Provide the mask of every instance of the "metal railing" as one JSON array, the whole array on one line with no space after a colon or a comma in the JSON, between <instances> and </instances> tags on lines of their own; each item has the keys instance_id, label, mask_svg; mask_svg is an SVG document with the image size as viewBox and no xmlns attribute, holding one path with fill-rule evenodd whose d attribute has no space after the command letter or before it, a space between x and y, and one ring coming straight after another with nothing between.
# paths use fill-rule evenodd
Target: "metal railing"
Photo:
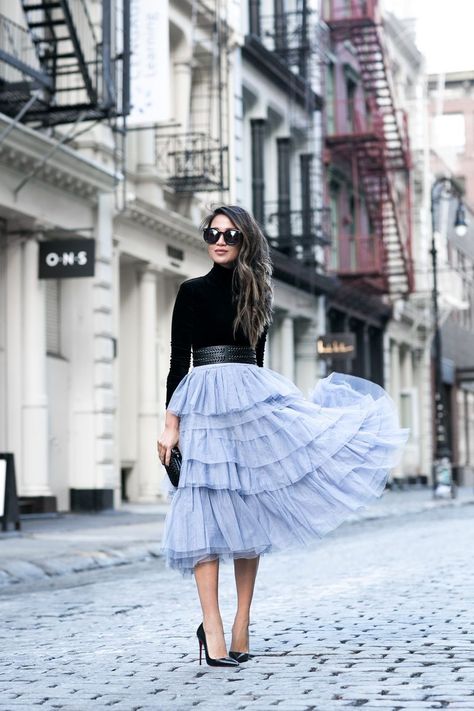
<instances>
[{"instance_id":1,"label":"metal railing","mask_svg":"<svg viewBox=\"0 0 474 711\"><path fill-rule=\"evenodd\" d=\"M274 53L294 71L304 77L308 76L308 64L311 58L311 44L315 35L315 20L309 10L289 12L259 17L258 36L263 45L270 51Z\"/></svg>"},{"instance_id":2,"label":"metal railing","mask_svg":"<svg viewBox=\"0 0 474 711\"><path fill-rule=\"evenodd\" d=\"M314 208L303 210L292 210L277 202L271 202L265 204L265 212L264 231L271 246L291 257L307 262L317 261L317 249L323 246L328 246L331 242L330 213L327 208Z\"/></svg>"},{"instance_id":3,"label":"metal railing","mask_svg":"<svg viewBox=\"0 0 474 711\"><path fill-rule=\"evenodd\" d=\"M330 270L341 276L354 276L379 277L383 273L384 261L384 247L380 238L376 235L363 235L357 234L353 235L346 234L338 236L337 245L337 249L331 251Z\"/></svg>"},{"instance_id":4,"label":"metal railing","mask_svg":"<svg viewBox=\"0 0 474 711\"><path fill-rule=\"evenodd\" d=\"M371 106L362 98L351 100L336 100L326 103L326 135L329 137L344 136L371 135L380 139L384 139L384 120L382 115L375 105Z\"/></svg>"},{"instance_id":5,"label":"metal railing","mask_svg":"<svg viewBox=\"0 0 474 711\"><path fill-rule=\"evenodd\" d=\"M25 2L23 6L25 15L25 29L5 17L0 17L0 79L4 81L0 87L0 110L11 116L17 115L30 98L32 89L45 88L39 102L26 112L23 120L52 125L77 121L78 116L84 119L100 119L108 116L127 115L129 108L128 76L129 44L128 0L116 4L113 12L107 3L103 3L103 17L98 16L96 26L92 21L87 0L55 0L55 2Z\"/></svg>"},{"instance_id":6,"label":"metal railing","mask_svg":"<svg viewBox=\"0 0 474 711\"><path fill-rule=\"evenodd\" d=\"M378 0L323 0L323 17L325 22L358 21L365 20L378 21L379 17L379 4Z\"/></svg>"},{"instance_id":7,"label":"metal railing","mask_svg":"<svg viewBox=\"0 0 474 711\"><path fill-rule=\"evenodd\" d=\"M34 74L42 77L43 71L40 62L37 56L28 31L24 28L3 15L0 15L0 79L7 83L15 83L25 81L26 77L32 78Z\"/></svg>"},{"instance_id":8,"label":"metal railing","mask_svg":"<svg viewBox=\"0 0 474 711\"><path fill-rule=\"evenodd\" d=\"M162 134L158 128L155 133L156 165L161 174L165 176L165 181L178 192L184 193L219 190L225 190L227 182L227 148L220 145L218 140L210 138L207 134L197 132Z\"/></svg>"}]
</instances>

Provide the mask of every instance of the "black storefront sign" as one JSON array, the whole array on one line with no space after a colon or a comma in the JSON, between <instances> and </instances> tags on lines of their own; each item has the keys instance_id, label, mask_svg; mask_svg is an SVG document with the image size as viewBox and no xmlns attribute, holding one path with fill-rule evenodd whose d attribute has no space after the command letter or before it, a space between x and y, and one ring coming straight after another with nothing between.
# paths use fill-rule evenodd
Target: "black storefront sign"
<instances>
[{"instance_id":1,"label":"black storefront sign","mask_svg":"<svg viewBox=\"0 0 474 711\"><path fill-rule=\"evenodd\" d=\"M317 352L319 357L323 359L352 359L356 357L356 341L355 334L350 332L342 333L330 333L319 337L317 343Z\"/></svg>"},{"instance_id":2,"label":"black storefront sign","mask_svg":"<svg viewBox=\"0 0 474 711\"><path fill-rule=\"evenodd\" d=\"M95 275L95 240L88 238L71 238L39 242L39 279L46 279L78 277L90 277Z\"/></svg>"}]
</instances>

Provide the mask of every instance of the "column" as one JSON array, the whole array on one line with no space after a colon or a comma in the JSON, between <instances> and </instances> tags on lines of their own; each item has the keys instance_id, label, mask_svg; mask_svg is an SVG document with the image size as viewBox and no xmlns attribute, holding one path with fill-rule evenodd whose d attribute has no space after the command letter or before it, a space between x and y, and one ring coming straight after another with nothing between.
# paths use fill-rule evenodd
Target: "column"
<instances>
[{"instance_id":1,"label":"column","mask_svg":"<svg viewBox=\"0 0 474 711\"><path fill-rule=\"evenodd\" d=\"M411 476L419 476L421 469L420 434L419 429L419 401L417 397L417 392L414 386L414 357L413 350L408 346L404 346L403 353L403 358L401 368L401 381L402 387L406 392L410 408L409 421L406 425L410 427L410 437L405 449L403 461L404 467L404 477Z\"/></svg>"},{"instance_id":2,"label":"column","mask_svg":"<svg viewBox=\"0 0 474 711\"><path fill-rule=\"evenodd\" d=\"M280 366L282 374L294 382L295 370L294 336L294 327L293 318L288 315L283 317L280 327L281 349L281 361Z\"/></svg>"},{"instance_id":3,"label":"column","mask_svg":"<svg viewBox=\"0 0 474 711\"><path fill-rule=\"evenodd\" d=\"M117 410L117 388L114 371L114 297L112 289L113 272L113 226L114 196L110 193L100 193L99 197L95 217L96 256L95 277L75 280L70 294L71 302L71 323L69 328L71 387L71 449L69 470L70 502L72 511L84 511L110 509L120 502L120 481L115 448L118 440L116 428Z\"/></svg>"},{"instance_id":4,"label":"column","mask_svg":"<svg viewBox=\"0 0 474 711\"><path fill-rule=\"evenodd\" d=\"M157 398L158 430L156 434L155 441L162 432L165 426L166 400L166 392L167 378L170 365L171 343L171 325L173 308L180 280L176 280L175 276L159 273L157 280L157 368L158 377L157 382ZM159 496L166 500L168 489L168 479L164 467L158 464L157 486L156 488Z\"/></svg>"},{"instance_id":5,"label":"column","mask_svg":"<svg viewBox=\"0 0 474 711\"><path fill-rule=\"evenodd\" d=\"M157 167L156 150L156 141L155 130L150 128L137 131L134 144L136 152L135 160L137 173L137 179L135 183L138 196L143 200L153 205L160 207L164 207L164 201L163 192ZM133 165L134 161L129 161Z\"/></svg>"},{"instance_id":6,"label":"column","mask_svg":"<svg viewBox=\"0 0 474 711\"><path fill-rule=\"evenodd\" d=\"M298 326L297 331L295 353L295 383L302 391L307 396L309 391L315 387L318 376L317 345L318 329L316 322L312 321L306 321Z\"/></svg>"},{"instance_id":7,"label":"column","mask_svg":"<svg viewBox=\"0 0 474 711\"><path fill-rule=\"evenodd\" d=\"M140 272L139 283L139 382L138 441L137 463L138 483L138 500L143 501L155 501L159 492L160 471L161 467L156 452L156 441L159 435L158 428L158 389L157 366L157 273L149 269L145 269Z\"/></svg>"},{"instance_id":8,"label":"column","mask_svg":"<svg viewBox=\"0 0 474 711\"><path fill-rule=\"evenodd\" d=\"M191 100L191 82L192 72L191 67L192 57L180 59L174 63L174 85L173 89L174 103L174 116L180 126L180 131L186 133L189 127L190 110Z\"/></svg>"},{"instance_id":9,"label":"column","mask_svg":"<svg viewBox=\"0 0 474 711\"><path fill-rule=\"evenodd\" d=\"M372 373L372 368L371 364L372 360L372 351L371 347L372 343L371 339L371 335L368 324L365 321L362 325L363 335L364 352L363 365L363 377L367 379L371 379Z\"/></svg>"},{"instance_id":10,"label":"column","mask_svg":"<svg viewBox=\"0 0 474 711\"><path fill-rule=\"evenodd\" d=\"M23 308L23 325L22 344L23 358L22 369L23 377L22 422L22 462L23 476L22 496L33 497L35 510L46 511L56 510L56 503L49 486L48 457L48 412L46 366L46 329L45 284L38 279L38 257L39 247L36 238L25 241L23 252L23 273L24 277Z\"/></svg>"},{"instance_id":11,"label":"column","mask_svg":"<svg viewBox=\"0 0 474 711\"><path fill-rule=\"evenodd\" d=\"M23 250L21 241L18 237L9 236L7 246L6 269L6 281L5 286L7 307L6 312L6 328L5 335L6 343L5 366L6 375L5 379L6 405L5 417L6 425L6 438L5 451L9 451L14 453L16 464L19 493L23 495L22 436L22 361L24 350L22 346L22 303L23 299L22 284L22 254Z\"/></svg>"},{"instance_id":12,"label":"column","mask_svg":"<svg viewBox=\"0 0 474 711\"><path fill-rule=\"evenodd\" d=\"M429 344L426 344L420 354L416 369L416 379L419 407L419 416L420 430L419 434L421 474L425 477L427 482L432 482L433 440L433 420L434 416L433 409L432 387L431 354Z\"/></svg>"},{"instance_id":13,"label":"column","mask_svg":"<svg viewBox=\"0 0 474 711\"><path fill-rule=\"evenodd\" d=\"M400 349L399 345L396 341L392 341L390 349L391 367L390 371L391 375L390 380L390 394L398 410L400 406L400 389L401 385L400 380ZM391 480L400 480L402 477L402 468L399 464L392 472L390 476Z\"/></svg>"}]
</instances>

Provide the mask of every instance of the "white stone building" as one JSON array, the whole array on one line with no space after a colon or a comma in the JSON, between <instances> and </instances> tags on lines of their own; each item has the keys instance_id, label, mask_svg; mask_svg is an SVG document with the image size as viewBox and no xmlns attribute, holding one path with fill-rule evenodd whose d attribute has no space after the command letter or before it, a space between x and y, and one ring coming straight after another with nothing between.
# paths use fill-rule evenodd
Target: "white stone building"
<instances>
[{"instance_id":1,"label":"white stone building","mask_svg":"<svg viewBox=\"0 0 474 711\"><path fill-rule=\"evenodd\" d=\"M317 265L321 242L320 204L306 205L315 177L310 163L318 160L316 106L306 107L305 100L318 101L317 94L282 63L279 81L258 69L245 53L248 20L239 3L161 1L158 8L132 0L132 49L138 36L132 63L132 110L126 135L117 107L127 99L119 86L114 94L106 70L97 87L87 80L87 63L73 56L75 78L82 82L79 99L67 93L68 70L52 89L46 51L39 60L38 47L58 47L51 37L51 18L68 33L76 33L86 59L100 41L103 24L101 0L86 0L87 14L68 26L59 14L48 18L42 9L26 16L19 1L0 0L0 35L21 38L24 57L12 45L10 62L0 62L1 87L21 89L19 96L0 90L0 450L15 454L19 494L23 511L86 510L119 507L122 500L155 502L165 491L164 473L156 454L156 440L164 425L166 376L169 368L171 311L180 281L205 273L211 267L198 226L211 203L236 201L252 209L252 169L251 121L268 120L264 221L269 219L269 202L285 199L286 211L298 213L299 225L306 218L310 238L295 255L276 254L275 321L269 336L265 363L293 378L304 391L313 385L317 374L316 337L323 329L323 293L330 285ZM38 278L40 243L65 238L97 240L94 277L46 279ZM284 191L290 176L281 174L279 193L276 169L277 149L281 163L289 150L293 171L300 171L299 189L289 197ZM140 53L147 31L162 41L146 43L148 54ZM295 102L288 87L297 82L300 98ZM118 28L125 18L114 14L111 25ZM117 35L117 54L126 37ZM121 60L112 55L111 67ZM72 57L59 60L63 67ZM38 89L41 101L32 99Z\"/></svg>"},{"instance_id":2,"label":"white stone building","mask_svg":"<svg viewBox=\"0 0 474 711\"><path fill-rule=\"evenodd\" d=\"M393 478L402 482L429 481L431 477L432 449L432 384L431 361L432 325L429 266L430 230L430 183L426 75L424 59L417 48L414 39L414 26L410 20L402 21L388 13L384 18L384 31L397 105L406 113L412 160L411 182L412 218L412 251L415 289L408 299L395 301L392 316L385 333L385 364L387 376L387 388L400 410L402 424L412 430L400 465L393 473Z\"/></svg>"}]
</instances>

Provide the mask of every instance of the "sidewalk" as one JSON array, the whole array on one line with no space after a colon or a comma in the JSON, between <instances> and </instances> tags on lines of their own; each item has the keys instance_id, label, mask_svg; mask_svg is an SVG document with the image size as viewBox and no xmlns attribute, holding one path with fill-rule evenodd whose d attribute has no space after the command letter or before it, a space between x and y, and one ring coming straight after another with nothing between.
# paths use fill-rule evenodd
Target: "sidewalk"
<instances>
[{"instance_id":1,"label":"sidewalk","mask_svg":"<svg viewBox=\"0 0 474 711\"><path fill-rule=\"evenodd\" d=\"M61 514L44 518L22 518L22 532L0 533L0 589L21 582L29 582L72 573L134 563L161 556L161 540L167 504L124 504L122 510L90 514ZM456 500L446 499L433 500L431 489L425 487L411 490L386 490L381 499L372 506L350 518L349 523L365 520L374 520L424 512L433 508L474 505L474 490L470 487L459 488Z\"/></svg>"}]
</instances>

